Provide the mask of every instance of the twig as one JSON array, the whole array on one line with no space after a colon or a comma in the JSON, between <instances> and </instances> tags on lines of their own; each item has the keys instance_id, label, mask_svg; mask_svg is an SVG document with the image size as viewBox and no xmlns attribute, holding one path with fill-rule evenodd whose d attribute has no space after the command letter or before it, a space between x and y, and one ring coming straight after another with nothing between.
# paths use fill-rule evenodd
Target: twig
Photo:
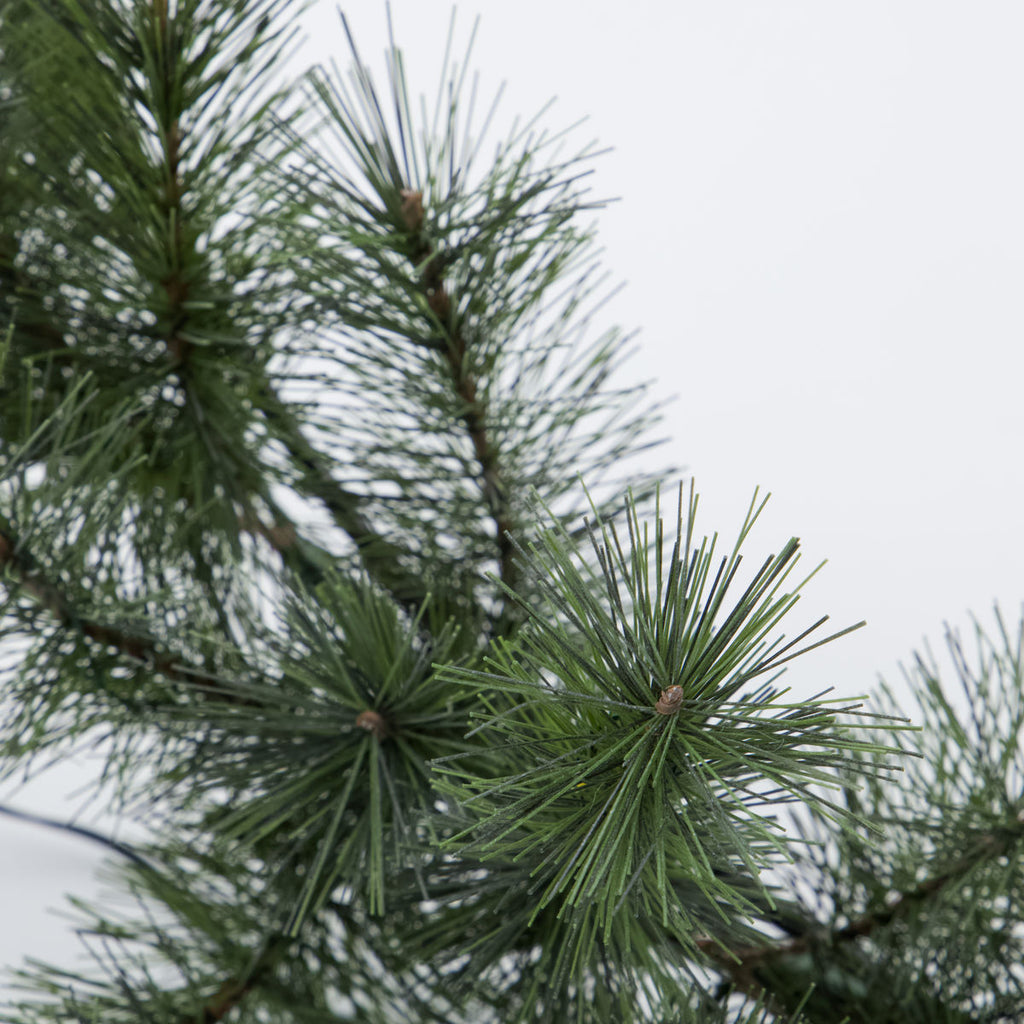
<instances>
[{"instance_id":1,"label":"twig","mask_svg":"<svg viewBox=\"0 0 1024 1024\"><path fill-rule=\"evenodd\" d=\"M400 190L402 220L412 239L409 257L414 266L422 267L420 283L431 311L445 330L447 341L442 350L446 358L455 392L465 407L461 418L466 427L480 471L480 482L486 504L496 529L501 581L508 586L513 586L515 572L512 515L501 475L498 454L488 434L485 402L479 397L476 378L467 362L467 344L464 334L453 324L451 299L444 284L444 255L436 252L423 231L424 213L422 192L406 188Z\"/></svg>"},{"instance_id":2,"label":"twig","mask_svg":"<svg viewBox=\"0 0 1024 1024\"><path fill-rule=\"evenodd\" d=\"M12 570L21 589L32 597L65 628L74 630L102 645L112 647L133 660L142 662L155 672L187 685L205 696L215 695L220 700L237 705L254 706L260 703L234 689L216 675L184 665L176 652L159 649L159 643L151 637L130 633L80 614L62 589L37 571L30 556L19 550L14 538L0 529L0 572Z\"/></svg>"},{"instance_id":3,"label":"twig","mask_svg":"<svg viewBox=\"0 0 1024 1024\"><path fill-rule=\"evenodd\" d=\"M812 951L820 946L830 947L871 935L875 931L910 913L915 908L964 877L970 870L987 860L1005 855L1022 834L1009 830L982 834L970 851L956 861L947 869L925 880L912 889L900 893L885 907L865 914L841 928L832 930L808 928L806 932L796 937L768 944L729 950L712 938L700 938L696 946L729 977L736 989L753 998L770 994L755 972L765 963Z\"/></svg>"}]
</instances>

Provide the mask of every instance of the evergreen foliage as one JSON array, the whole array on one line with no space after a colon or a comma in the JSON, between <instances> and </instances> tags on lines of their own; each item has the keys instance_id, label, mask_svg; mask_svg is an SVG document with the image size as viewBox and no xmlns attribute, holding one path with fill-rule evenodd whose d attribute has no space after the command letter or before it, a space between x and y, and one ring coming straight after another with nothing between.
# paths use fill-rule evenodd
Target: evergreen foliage
<instances>
[{"instance_id":1,"label":"evergreen foliage","mask_svg":"<svg viewBox=\"0 0 1024 1024\"><path fill-rule=\"evenodd\" d=\"M3 1018L17 1024L52 1022L690 1022L696 1024L1009 1022L1024 1018L1023 831L1024 624L978 632L976 657L948 637L960 694L952 695L931 655L916 659L907 680L919 704L907 717L890 694L793 700L779 682L787 662L843 635L799 620L796 539L749 573L740 553L764 503L756 496L732 546L700 535L694 490L668 501L634 458L651 444L658 413L645 389L616 383L627 338L594 326L606 289L595 254L587 179L595 153L528 121L494 146L495 107L481 117L466 66L447 56L434 110L414 106L399 51L391 47L386 88L376 86L350 37L352 72L314 69L297 85L282 78L296 5L284 0L1 0L0 5L0 641L3 651L0 758L8 776L86 747L105 751L99 794L150 823L146 843L110 844L111 901L74 907L90 966L28 964Z\"/></svg>"}]
</instances>

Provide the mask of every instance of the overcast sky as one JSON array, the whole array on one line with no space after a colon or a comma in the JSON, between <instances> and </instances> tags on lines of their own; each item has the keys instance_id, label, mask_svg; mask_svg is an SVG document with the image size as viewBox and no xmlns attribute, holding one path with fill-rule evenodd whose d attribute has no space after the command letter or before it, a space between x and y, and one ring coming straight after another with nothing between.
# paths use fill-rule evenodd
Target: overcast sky
<instances>
[{"instance_id":1,"label":"overcast sky","mask_svg":"<svg viewBox=\"0 0 1024 1024\"><path fill-rule=\"evenodd\" d=\"M971 610L989 624L995 600L1014 622L1024 600L1022 347L1024 258L1023 7L1020 3L865 0L847 5L818 0L594 3L518 0L517 3L460 3L456 27L457 53L481 14L473 58L484 97L507 82L497 124L503 126L559 97L543 122L554 129L588 117L578 135L615 148L595 165L594 192L620 200L598 216L608 269L627 286L607 309L607 323L640 330L632 375L655 379L659 397L679 396L668 408L663 432L672 440L656 458L685 467L702 495L699 529L733 539L756 484L774 495L752 544L750 562L795 534L802 539L807 566L829 559L798 605L796 627L829 613L836 628L867 618L868 628L810 656L790 674L803 695L831 684L842 694L865 693L882 673L890 680L925 635L939 648L944 621L965 630ZM60 922L44 913L67 890L82 891L95 860L87 844L0 821L0 881L4 910L24 927L0 932L0 964L28 952L58 955ZM434 94L451 8L434 0L393 0L392 10L413 93ZM366 0L345 6L365 59L380 71L387 36L382 4ZM308 61L348 57L332 4L323 3L306 16ZM28 886L25 857L49 884ZM69 807L50 796L50 812Z\"/></svg>"}]
</instances>

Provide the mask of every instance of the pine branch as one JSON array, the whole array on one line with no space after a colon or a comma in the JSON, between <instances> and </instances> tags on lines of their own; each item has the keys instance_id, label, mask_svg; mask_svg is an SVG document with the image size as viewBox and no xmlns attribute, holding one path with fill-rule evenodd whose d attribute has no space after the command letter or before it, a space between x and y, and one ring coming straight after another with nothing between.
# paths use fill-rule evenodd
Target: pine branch
<instances>
[{"instance_id":1,"label":"pine branch","mask_svg":"<svg viewBox=\"0 0 1024 1024\"><path fill-rule=\"evenodd\" d=\"M1003 905L1020 904L1021 646L982 673L1014 680L1007 701L971 680L968 721L935 697L936 751L912 786L890 782L903 750L870 734L900 728L894 715L855 730L861 698L797 701L775 684L788 661L814 650L824 621L781 634L800 591L793 538L742 584L740 549L760 509L754 501L731 553L692 536L694 495L672 532L637 515L655 489L644 477L617 519L625 463L652 417L642 389L606 387L625 341L615 330L585 344L602 285L587 226L590 147L563 160L561 136L517 126L484 168L491 112L479 127L465 69L448 58L433 120L415 117L399 52L388 53L389 93L378 92L352 41L352 88L314 71L305 110L265 91L279 53L268 25L291 1L12 2L3 7L0 155L0 298L17 300L0 328L10 347L0 411L4 443L0 561L14 645L5 750L19 757L100 728L113 742L106 777L140 753L152 771L128 782L168 812L168 831L127 874L144 913L133 923L105 906L81 933L98 946L105 983L50 968L34 972L41 1008L22 1007L22 1020L218 1022L230 1019L411 1021L794 1020L881 1024L962 1020L963 1007L1010 1005L1022 938ZM819 869L815 910L768 879L794 855ZM289 498L327 512L335 527L323 547L306 538ZM788 802L802 804L826 835L804 846L778 819ZM698 993L712 970L757 1005L751 1014ZM580 475L593 487L590 551L579 552ZM831 796L859 774L870 812ZM60 826L133 858L131 849L76 826ZM908 996L893 1013L876 1013L907 979ZM552 514L535 523L530 494ZM306 110L323 118L306 134Z\"/></svg>"},{"instance_id":2,"label":"pine branch","mask_svg":"<svg viewBox=\"0 0 1024 1024\"><path fill-rule=\"evenodd\" d=\"M241 1005L247 997L264 982L279 962L290 940L284 935L273 935L268 937L254 958L250 969L243 976L226 978L214 994L204 1003L198 1014L188 1014L180 1019L180 1024L214 1024L222 1020L233 1010Z\"/></svg>"},{"instance_id":3,"label":"pine branch","mask_svg":"<svg viewBox=\"0 0 1024 1024\"><path fill-rule=\"evenodd\" d=\"M330 513L335 523L353 542L369 575L393 595L408 612L415 615L426 600L427 590L421 578L403 569L402 562L406 554L401 547L379 534L362 510L364 499L335 481L331 473L331 460L322 454L304 437L292 411L268 384L261 393L263 415L273 427L274 435L287 449L301 475L296 484L302 492L321 501ZM281 554L293 557L296 547L287 532L274 535L263 534Z\"/></svg>"},{"instance_id":4,"label":"pine branch","mask_svg":"<svg viewBox=\"0 0 1024 1024\"><path fill-rule=\"evenodd\" d=\"M539 600L519 600L531 622L516 644L497 645L482 669L448 668L446 677L477 691L483 710L479 728L506 760L499 775L481 771L465 757L446 758L436 769L438 790L467 813L447 847L488 863L503 860L533 864L531 903L524 911L530 922L547 907L577 928L553 943L578 965L597 955L597 935L606 943L633 913L657 913L664 932L693 955L696 936L708 927L704 915L730 920L755 911L766 896L760 874L776 862L783 839L772 807L795 797L834 813L839 809L816 790L865 743L842 718L851 713L864 720L856 704L836 708L830 701L781 702L781 691L757 678L776 669L778 655L807 639L808 629L790 643L769 637L796 602L803 583L786 585L799 556L795 539L762 567L731 606L725 599L741 563L740 549L762 508L755 496L734 548L714 575L716 538L694 541L695 495L685 502L681 491L674 543L659 517L653 525L641 521L633 504L626 518L630 544L622 544L613 526L599 520L591 537L601 577L555 521L523 555L534 575ZM666 882L675 872L696 889L687 900L676 896ZM862 771L883 771L869 759L889 748L867 740ZM871 731L894 728L882 721L866 724ZM549 963L548 980L564 982Z\"/></svg>"},{"instance_id":5,"label":"pine branch","mask_svg":"<svg viewBox=\"0 0 1024 1024\"><path fill-rule=\"evenodd\" d=\"M155 438L149 446L154 453L167 443L181 453L175 461L212 468L212 479L243 507L257 494L265 500L267 471L257 458L245 459L244 431L220 431L209 410L226 406L216 380L265 359L265 345L256 344L240 367L230 346L219 364L210 362L211 345L225 341L217 316L224 297L210 273L217 261L244 258L241 242L253 229L254 217L243 223L234 246L199 254L195 240L208 232L222 203L242 210L248 187L239 185L231 168L261 139L258 133L226 162L213 156L232 130L220 126L198 139L204 92L215 96L226 72L213 71L208 54L198 51L198 24L212 25L212 13L169 12L164 1L134 11L135 22L123 38L128 19L113 18L120 32L104 40L120 63L129 49L133 62L143 54L147 90L134 98L148 113L141 125L119 111L115 118L125 156L109 167L109 150L88 141L81 143L131 206L130 227L109 218L102 224L106 241L133 255L135 268L152 275L153 293L144 299L158 318L149 338L166 350L169 359L150 363L146 377L124 380L130 362L114 356L100 368L104 384L138 395L156 384L174 391L191 418L175 412L170 439ZM352 538L368 571L414 615L427 596L422 578L401 568L402 549L375 533L358 498L332 482L328 462L306 443L293 416L267 387L264 394L273 401L273 409L258 409L268 420L288 423L280 438L297 464L305 490L324 501L340 527ZM34 356L54 348L74 360L86 359L87 345L68 346L61 331L47 322L17 319L15 342ZM303 578L312 581L325 570L303 541L290 539L285 530L255 529ZM237 33L248 57L270 42L267 17L274 4L264 3L265 17L246 28L246 13L240 9L218 32ZM56 7L47 13L77 42L91 75L97 70L88 28ZM56 176L46 184L86 221L95 218L94 197ZM13 289L34 295L39 286L15 268L16 237L0 249L0 285L9 276ZM45 131L46 149L55 149L64 165L75 160L73 145L56 120ZM100 334L119 329L93 304ZM212 157L205 165L196 160L196 149L206 146ZM192 434L205 448L199 458L192 457ZM209 496L201 491L189 496L200 506ZM116 174L131 177L130 188L117 183ZM235 315L241 336L245 318ZM192 355L203 356L202 365L193 365ZM222 420L232 426L233 411ZM101 74L109 78L109 59ZM21 175L31 179L34 167Z\"/></svg>"},{"instance_id":6,"label":"pine branch","mask_svg":"<svg viewBox=\"0 0 1024 1024\"><path fill-rule=\"evenodd\" d=\"M60 330L47 319L43 318L41 309L33 308L31 317L24 317L24 304L20 299L27 295L34 295L35 290L26 275L16 266L17 242L10 235L0 236L0 296L11 297L16 305L6 312L15 314L19 332L31 340L31 351L35 353L67 351L67 343Z\"/></svg>"},{"instance_id":7,"label":"pine branch","mask_svg":"<svg viewBox=\"0 0 1024 1024\"><path fill-rule=\"evenodd\" d=\"M972 849L954 862L950 867L931 876L912 889L901 892L884 908L866 914L834 932L834 938L842 942L871 935L874 931L910 914L954 884L963 880L974 870L984 864L1009 854L1024 836L1024 828L1012 831L1006 829L988 832L980 836Z\"/></svg>"},{"instance_id":8,"label":"pine branch","mask_svg":"<svg viewBox=\"0 0 1024 1024\"><path fill-rule=\"evenodd\" d=\"M163 152L164 181L159 206L164 218L162 236L166 241L168 250L165 254L168 270L160 280L167 300L167 325L164 343L175 364L182 367L187 361L191 345L182 332L188 318L186 306L190 293L190 282L183 269L189 254L184 240L188 216L182 205L184 185L181 164L181 148L183 137L176 111L170 112L167 105L161 104L157 107L164 116L155 133ZM170 30L166 0L154 0L152 10L156 26L153 42L156 49L155 74L151 76L150 87L161 97L173 97L176 84L173 77L181 71L175 58L176 40Z\"/></svg>"},{"instance_id":9,"label":"pine branch","mask_svg":"<svg viewBox=\"0 0 1024 1024\"><path fill-rule=\"evenodd\" d=\"M495 526L500 568L499 577L504 586L514 587L515 572L512 512L507 498L497 451L488 434L486 404L478 395L477 382L467 359L467 342L460 324L452 317L452 299L447 290L444 275L445 262L443 254L436 252L423 228L425 219L422 192L408 187L400 188L402 218L410 237L410 259L415 267L420 268L419 286L426 295L428 306L444 333L439 346L447 361L454 391L465 407L462 417L480 469L480 481L485 500Z\"/></svg>"},{"instance_id":10,"label":"pine branch","mask_svg":"<svg viewBox=\"0 0 1024 1024\"><path fill-rule=\"evenodd\" d=\"M0 529L0 571L13 573L21 589L28 594L64 627L108 648L112 647L131 660L145 664L154 673L183 684L198 696L213 697L221 701L237 705L251 706L259 703L230 686L223 678L186 665L179 653L165 649L163 644L145 634L129 632L100 621L79 611L61 586L48 579L38 571L31 556L20 549L15 537Z\"/></svg>"},{"instance_id":11,"label":"pine branch","mask_svg":"<svg viewBox=\"0 0 1024 1024\"><path fill-rule=\"evenodd\" d=\"M703 936L695 945L730 981L735 989L750 998L772 1001L778 996L771 979L759 974L762 968L805 953L819 953L825 963L839 946L870 936L877 931L911 915L985 864L1010 854L1024 835L1024 829L1003 829L982 834L972 849L947 868L930 876L913 888L897 893L884 907L866 912L841 928L828 929L819 925L809 916L803 933L779 941L727 949L719 939Z\"/></svg>"},{"instance_id":12,"label":"pine branch","mask_svg":"<svg viewBox=\"0 0 1024 1024\"><path fill-rule=\"evenodd\" d=\"M341 148L333 153L326 131L306 139L287 125L303 163L279 168L282 220L294 225L294 268L331 343L315 354L341 370L322 377L347 415L323 414L323 425L333 457L375 493L373 507L409 544L411 566L464 612L495 604L496 633L510 632L502 613L511 609L502 586L482 587L481 563L495 562L498 581L518 583L513 536L522 540L532 488L572 520L580 503L572 482L580 472L603 490L606 470L621 467L648 412L638 396L604 387L621 347L616 331L581 347L593 310L588 308L601 281L582 214L601 205L585 199L590 148L566 160L556 151L562 139L536 130L533 121L500 144L492 163L482 173L475 166L488 125L479 130L457 100L465 75L446 55L444 81L432 125L416 122L399 51L391 49L388 72L390 96L378 91L350 36L354 65L351 84L314 71L310 91Z\"/></svg>"}]
</instances>

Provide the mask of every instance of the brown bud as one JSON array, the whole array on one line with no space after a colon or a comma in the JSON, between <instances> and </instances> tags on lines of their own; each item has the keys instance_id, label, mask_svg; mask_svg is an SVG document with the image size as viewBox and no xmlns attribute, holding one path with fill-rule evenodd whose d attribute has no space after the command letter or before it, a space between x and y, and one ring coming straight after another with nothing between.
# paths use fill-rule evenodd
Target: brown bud
<instances>
[{"instance_id":1,"label":"brown bud","mask_svg":"<svg viewBox=\"0 0 1024 1024\"><path fill-rule=\"evenodd\" d=\"M659 714L666 715L670 715L677 712L683 700L684 694L683 688L678 685L674 685L662 690L659 699L655 705L655 709Z\"/></svg>"},{"instance_id":2,"label":"brown bud","mask_svg":"<svg viewBox=\"0 0 1024 1024\"><path fill-rule=\"evenodd\" d=\"M400 194L402 200L401 207L401 214L406 227L411 232L417 232L421 229L424 220L423 195L420 190L401 189Z\"/></svg>"},{"instance_id":3,"label":"brown bud","mask_svg":"<svg viewBox=\"0 0 1024 1024\"><path fill-rule=\"evenodd\" d=\"M361 728L369 732L378 740L383 740L388 734L388 730L386 721L383 716L376 711L371 709L367 709L359 713L356 719L356 725Z\"/></svg>"},{"instance_id":4,"label":"brown bud","mask_svg":"<svg viewBox=\"0 0 1024 1024\"><path fill-rule=\"evenodd\" d=\"M276 524L265 527L264 534L273 546L280 551L286 551L294 547L297 541L296 529L290 523Z\"/></svg>"}]
</instances>

